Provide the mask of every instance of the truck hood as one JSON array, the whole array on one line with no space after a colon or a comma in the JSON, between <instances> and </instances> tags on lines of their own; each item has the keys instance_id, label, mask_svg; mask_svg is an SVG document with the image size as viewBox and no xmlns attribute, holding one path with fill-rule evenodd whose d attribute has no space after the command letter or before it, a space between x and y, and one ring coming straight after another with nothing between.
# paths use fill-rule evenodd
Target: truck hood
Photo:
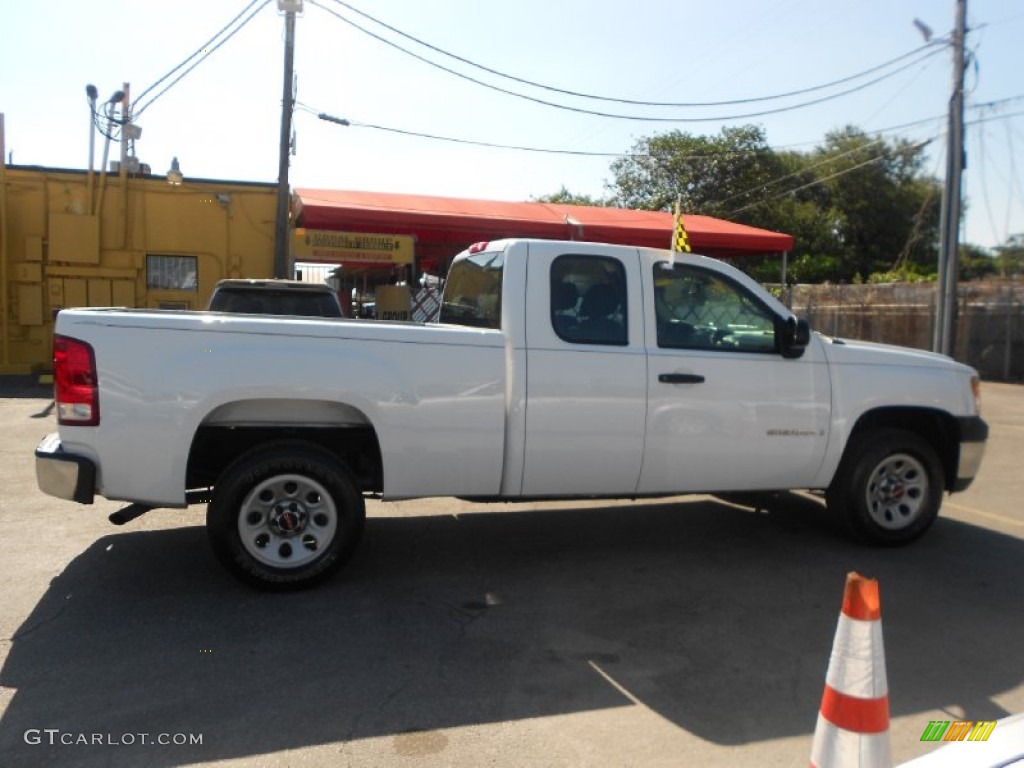
<instances>
[{"instance_id":1,"label":"truck hood","mask_svg":"<svg viewBox=\"0 0 1024 768\"><path fill-rule=\"evenodd\" d=\"M974 373L973 369L954 360L948 356L923 350L865 341L832 338L818 334L830 363L837 364L912 366L957 371L970 374Z\"/></svg>"}]
</instances>

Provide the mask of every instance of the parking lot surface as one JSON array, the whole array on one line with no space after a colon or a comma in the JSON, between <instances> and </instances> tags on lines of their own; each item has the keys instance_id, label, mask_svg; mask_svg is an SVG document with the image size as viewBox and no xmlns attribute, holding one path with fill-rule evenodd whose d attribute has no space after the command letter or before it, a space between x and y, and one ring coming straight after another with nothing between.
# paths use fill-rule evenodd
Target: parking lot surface
<instances>
[{"instance_id":1,"label":"parking lot surface","mask_svg":"<svg viewBox=\"0 0 1024 768\"><path fill-rule=\"evenodd\" d=\"M853 544L815 496L787 493L765 513L701 496L649 501L478 505L451 499L369 504L366 537L350 567L320 589L296 594L263 594L240 585L218 566L206 545L202 508L156 510L119 529L105 518L121 505L101 500L89 508L43 496L35 486L32 449L55 424L45 388L0 384L0 584L0 765L163 766L806 766L847 571L879 578L890 695L892 753L896 763L931 750L920 738L930 720L992 720L1024 710L1024 567L1024 471L1024 387L986 383L984 413L992 432L980 475L968 492L947 498L940 520L923 539L906 548L883 550Z\"/></svg>"}]
</instances>

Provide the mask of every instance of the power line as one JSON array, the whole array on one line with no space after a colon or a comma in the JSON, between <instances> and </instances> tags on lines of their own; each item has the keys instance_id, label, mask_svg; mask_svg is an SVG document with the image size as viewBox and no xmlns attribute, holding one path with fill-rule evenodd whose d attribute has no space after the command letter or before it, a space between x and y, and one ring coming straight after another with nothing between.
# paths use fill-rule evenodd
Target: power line
<instances>
[{"instance_id":1,"label":"power line","mask_svg":"<svg viewBox=\"0 0 1024 768\"><path fill-rule=\"evenodd\" d=\"M878 162L885 159L885 155L880 155L866 161L813 181L762 199L733 210L726 213L725 216L730 216L758 206L775 199L790 195L796 192L812 187L859 169Z\"/></svg>"},{"instance_id":2,"label":"power line","mask_svg":"<svg viewBox=\"0 0 1024 768\"><path fill-rule=\"evenodd\" d=\"M886 158L883 154L867 161L822 178L768 197L728 212L724 215L729 216L744 211L762 204L820 184L876 162ZM976 125L991 121L1024 115L1024 111L1001 115L981 118L964 123L968 125ZM932 137L923 143L929 142L938 137Z\"/></svg>"},{"instance_id":3,"label":"power line","mask_svg":"<svg viewBox=\"0 0 1024 768\"><path fill-rule=\"evenodd\" d=\"M409 50L365 28L315 0L310 0L311 4L321 8L345 23L373 38L428 65L459 78L494 91L535 103L566 111L613 119L647 122L680 123L719 122L752 118L782 113L823 103L857 92L887 79L941 52L942 48L937 48L895 70L867 82L840 92L794 105L742 114L688 118L627 115L575 107L538 98L506 89L480 80L435 62Z\"/></svg>"},{"instance_id":4,"label":"power line","mask_svg":"<svg viewBox=\"0 0 1024 768\"><path fill-rule=\"evenodd\" d=\"M159 98L188 74L211 54L218 49L248 24L257 13L271 1L269 0L252 0L246 7L197 50L158 80L144 90L133 102L133 118L137 118L141 114ZM138 103L151 91L202 53L207 54L190 65L179 75L166 86L154 95L142 107L137 107ZM212 43L219 38L241 18L246 13L250 14L221 40L211 47ZM254 5L258 7L250 12Z\"/></svg>"},{"instance_id":5,"label":"power line","mask_svg":"<svg viewBox=\"0 0 1024 768\"><path fill-rule=\"evenodd\" d=\"M827 89L853 81L874 73L936 45L948 41L944 38L936 38L925 45L869 69L827 83L775 95L707 102L668 102L646 101L592 94L547 85L502 72L470 60L424 41L356 8L343 0L332 0L337 4L382 27L402 37L437 53L498 77L547 91L580 98L637 106L672 107L684 108L738 105L783 99ZM362 28L352 24L365 33ZM310 1L318 5L315 0Z\"/></svg>"},{"instance_id":6,"label":"power line","mask_svg":"<svg viewBox=\"0 0 1024 768\"><path fill-rule=\"evenodd\" d=\"M245 8L212 37L198 49L159 79L144 90L137 96L133 105L143 98L146 94L176 72L179 69L201 53L205 51L208 46L222 34L253 6L261 0L253 0Z\"/></svg>"},{"instance_id":7,"label":"power line","mask_svg":"<svg viewBox=\"0 0 1024 768\"><path fill-rule=\"evenodd\" d=\"M320 112L300 102L297 107L324 120L346 126L367 128L420 138L491 148L579 156L644 158L654 156L647 153L624 153L590 152L506 145L440 136L373 124L346 120ZM885 159L885 155L879 155L863 162L829 175L781 192L735 209L724 214L730 216L826 182ZM716 202L717 204L761 190L770 186L868 148L884 140L880 138L838 155L833 155L797 171L767 182L759 187L745 191ZM685 156L677 159L694 160L754 153L762 149L750 150L732 150ZM877 130L876 133L890 132L933 122L941 116L925 119ZM972 125L1024 115L1024 111L978 118L965 124ZM1021 100L1024 96L1016 96L995 101L983 106L988 106ZM915 145L922 147L937 137L931 137ZM799 145L766 148L774 151Z\"/></svg>"},{"instance_id":8,"label":"power line","mask_svg":"<svg viewBox=\"0 0 1024 768\"><path fill-rule=\"evenodd\" d=\"M980 165L980 178L982 190L982 197L989 224L993 235L997 234L998 229L995 223L992 205L989 194L989 186L987 178L987 163L986 152L985 131L978 131L976 134L976 140L978 144ZM1008 236L1008 232L1002 238L1004 241Z\"/></svg>"},{"instance_id":9,"label":"power line","mask_svg":"<svg viewBox=\"0 0 1024 768\"><path fill-rule=\"evenodd\" d=\"M401 135L459 144L489 148L551 154L602 157L634 157L641 156L634 153L595 152L588 151L556 149L502 144L443 136L398 128L338 118L322 112L318 112L310 107L301 103L297 103L298 108L311 114L316 115L319 119L348 127L367 128Z\"/></svg>"},{"instance_id":10,"label":"power line","mask_svg":"<svg viewBox=\"0 0 1024 768\"><path fill-rule=\"evenodd\" d=\"M884 142L884 139L880 137L867 143L841 153L837 155L830 155L818 162L811 164L793 172L766 182L761 185L713 202L712 205L721 205L738 197L743 197L766 189L785 180L802 175L816 168L829 164L852 154L864 151Z\"/></svg>"},{"instance_id":11,"label":"power line","mask_svg":"<svg viewBox=\"0 0 1024 768\"><path fill-rule=\"evenodd\" d=\"M589 151L534 147L511 145L419 132L406 129L339 118L318 110L302 102L296 102L296 107L325 121L349 127L363 128L401 135L458 144L496 149L563 155L618 158L635 158L654 157L648 152L623 152ZM698 160L713 157L726 157L749 154L759 152L766 148L747 150L725 150L677 157L681 160ZM897 132L909 128L932 123L942 118L942 115L869 131L878 134ZM766 147L770 151L778 151L803 146L819 144L820 140ZM992 119L999 119L1024 113L1009 113L966 123L972 125ZM999 104L1024 98L1024 95L988 103ZM865 145L850 152L859 151L869 145Z\"/></svg>"},{"instance_id":12,"label":"power line","mask_svg":"<svg viewBox=\"0 0 1024 768\"><path fill-rule=\"evenodd\" d=\"M1004 127L1006 135L1008 152L1010 161L1006 216L1004 229L1008 234L1010 231L1010 223L1013 197L1015 190L1019 195L1024 203L1024 184L1022 184L1016 169L1015 152L1013 137L1014 132L1008 123ZM1016 191L1014 188L1014 179L1018 185Z\"/></svg>"}]
</instances>

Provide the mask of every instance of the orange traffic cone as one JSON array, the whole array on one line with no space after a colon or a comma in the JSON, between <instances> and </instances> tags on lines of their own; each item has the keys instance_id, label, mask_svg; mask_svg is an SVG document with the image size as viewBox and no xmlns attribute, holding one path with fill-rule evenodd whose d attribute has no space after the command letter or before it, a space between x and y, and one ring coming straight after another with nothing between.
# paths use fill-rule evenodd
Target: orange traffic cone
<instances>
[{"instance_id":1,"label":"orange traffic cone","mask_svg":"<svg viewBox=\"0 0 1024 768\"><path fill-rule=\"evenodd\" d=\"M811 768L889 768L891 764L888 693L881 625L878 582L850 572L847 577L842 610L838 624L812 747Z\"/></svg>"}]
</instances>

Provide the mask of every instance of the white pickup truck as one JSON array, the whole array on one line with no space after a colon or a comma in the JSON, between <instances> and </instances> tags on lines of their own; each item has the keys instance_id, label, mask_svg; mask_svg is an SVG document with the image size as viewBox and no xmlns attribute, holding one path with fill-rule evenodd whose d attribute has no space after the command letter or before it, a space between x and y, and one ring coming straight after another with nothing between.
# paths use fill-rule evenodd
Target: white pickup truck
<instances>
[{"instance_id":1,"label":"white pickup truck","mask_svg":"<svg viewBox=\"0 0 1024 768\"><path fill-rule=\"evenodd\" d=\"M97 495L133 503L111 520L120 523L150 509L208 501L206 523L213 551L234 575L259 586L282 589L311 585L329 576L351 556L363 529L365 495L393 499L440 496L503 500L649 496L818 489L860 538L884 545L909 543L934 523L944 492L965 489L978 471L988 430L980 416L977 372L937 354L815 335L747 275L711 258L647 249L576 242L509 240L475 245L457 257L448 275L438 324L370 323L351 320L122 309L78 309L59 312L54 343L55 395L60 432L47 436L35 451L39 488L51 495L89 505Z\"/></svg>"}]
</instances>

